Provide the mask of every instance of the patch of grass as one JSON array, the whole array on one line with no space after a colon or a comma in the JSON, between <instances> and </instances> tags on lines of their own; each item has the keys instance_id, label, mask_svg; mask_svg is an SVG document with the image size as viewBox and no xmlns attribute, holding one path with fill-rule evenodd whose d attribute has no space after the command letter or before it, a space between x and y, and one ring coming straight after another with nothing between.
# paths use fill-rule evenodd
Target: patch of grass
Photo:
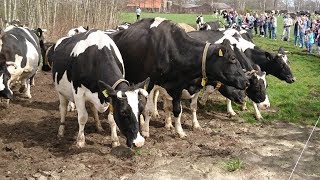
<instances>
[{"instance_id":1,"label":"patch of grass","mask_svg":"<svg viewBox=\"0 0 320 180\"><path fill-rule=\"evenodd\" d=\"M185 23L194 26L196 25L196 18L197 14L172 14L154 13L142 13L141 18L149 18L160 17L165 18L169 20L171 20L177 23ZM136 17L135 13L121 13L120 20L122 22L130 22L132 23L136 21ZM226 21L222 18L219 19L219 18L212 15L203 15L205 21L221 20L224 24L225 22Z\"/></svg>"},{"instance_id":2,"label":"patch of grass","mask_svg":"<svg viewBox=\"0 0 320 180\"><path fill-rule=\"evenodd\" d=\"M142 153L141 149L135 149L134 151L134 155L137 156L141 156L142 154Z\"/></svg>"},{"instance_id":3,"label":"patch of grass","mask_svg":"<svg viewBox=\"0 0 320 180\"><path fill-rule=\"evenodd\" d=\"M228 170L226 171L233 172L237 170L239 170L243 168L243 164L241 160L237 158L238 159L234 159L228 160L225 164L225 168Z\"/></svg>"}]
</instances>

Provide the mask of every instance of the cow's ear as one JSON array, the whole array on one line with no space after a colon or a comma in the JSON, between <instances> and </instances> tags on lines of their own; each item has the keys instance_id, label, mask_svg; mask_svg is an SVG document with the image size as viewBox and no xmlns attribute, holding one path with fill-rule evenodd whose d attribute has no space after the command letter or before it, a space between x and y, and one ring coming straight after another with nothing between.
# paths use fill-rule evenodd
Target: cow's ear
<instances>
[{"instance_id":1,"label":"cow's ear","mask_svg":"<svg viewBox=\"0 0 320 180\"><path fill-rule=\"evenodd\" d=\"M109 97L116 96L116 91L110 86L104 82L100 80L99 81L98 83L100 91L102 92L105 97Z\"/></svg>"},{"instance_id":2,"label":"cow's ear","mask_svg":"<svg viewBox=\"0 0 320 180\"><path fill-rule=\"evenodd\" d=\"M150 81L150 77L147 78L147 79L142 82L139 83L134 86L134 88L140 88L146 90L148 89Z\"/></svg>"},{"instance_id":3,"label":"cow's ear","mask_svg":"<svg viewBox=\"0 0 320 180\"><path fill-rule=\"evenodd\" d=\"M274 59L271 53L267 52L265 52L266 59L269 61L273 60Z\"/></svg>"}]
</instances>

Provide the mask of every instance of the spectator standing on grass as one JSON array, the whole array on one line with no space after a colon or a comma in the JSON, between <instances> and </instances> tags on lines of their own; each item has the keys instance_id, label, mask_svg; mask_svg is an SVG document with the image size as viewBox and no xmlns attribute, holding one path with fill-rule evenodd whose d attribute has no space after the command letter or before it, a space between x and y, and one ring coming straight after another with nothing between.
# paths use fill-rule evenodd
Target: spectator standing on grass
<instances>
[{"instance_id":1,"label":"spectator standing on grass","mask_svg":"<svg viewBox=\"0 0 320 180\"><path fill-rule=\"evenodd\" d=\"M272 16L269 15L268 20L267 18L268 28L268 34L269 32L268 36L269 34L269 39L273 38L272 37L273 24L272 23Z\"/></svg>"},{"instance_id":2,"label":"spectator standing on grass","mask_svg":"<svg viewBox=\"0 0 320 180\"><path fill-rule=\"evenodd\" d=\"M272 39L277 39L277 18L278 17L274 16L274 14L272 14L272 22L271 20L272 24L272 29L273 27L272 32Z\"/></svg>"},{"instance_id":3,"label":"spectator standing on grass","mask_svg":"<svg viewBox=\"0 0 320 180\"><path fill-rule=\"evenodd\" d=\"M303 48L305 44L305 43L304 39L305 41L306 26L305 17L301 17L301 20L299 22L299 34L300 44L300 48Z\"/></svg>"},{"instance_id":4,"label":"spectator standing on grass","mask_svg":"<svg viewBox=\"0 0 320 180\"><path fill-rule=\"evenodd\" d=\"M292 24L292 20L289 15L285 15L285 17L283 21L283 31L281 39L284 40L286 39L288 42L290 39L290 27Z\"/></svg>"},{"instance_id":5,"label":"spectator standing on grass","mask_svg":"<svg viewBox=\"0 0 320 180\"><path fill-rule=\"evenodd\" d=\"M307 50L310 54L312 51L312 47L314 43L314 38L315 40L314 34L312 29L308 29L306 35L306 42Z\"/></svg>"},{"instance_id":6,"label":"spectator standing on grass","mask_svg":"<svg viewBox=\"0 0 320 180\"><path fill-rule=\"evenodd\" d=\"M315 39L317 47L317 54L320 55L320 29L318 25L317 35Z\"/></svg>"},{"instance_id":7,"label":"spectator standing on grass","mask_svg":"<svg viewBox=\"0 0 320 180\"><path fill-rule=\"evenodd\" d=\"M141 13L141 8L139 7L137 7L135 12L136 12L137 21L141 20L140 19Z\"/></svg>"},{"instance_id":8,"label":"spectator standing on grass","mask_svg":"<svg viewBox=\"0 0 320 180\"><path fill-rule=\"evenodd\" d=\"M293 31L294 37L294 45L297 46L298 46L299 34L299 24L301 20L300 17L296 17L296 19L294 25L294 33Z\"/></svg>"},{"instance_id":9,"label":"spectator standing on grass","mask_svg":"<svg viewBox=\"0 0 320 180\"><path fill-rule=\"evenodd\" d=\"M255 35L258 35L258 27L260 23L260 19L256 13L253 24L254 27Z\"/></svg>"},{"instance_id":10,"label":"spectator standing on grass","mask_svg":"<svg viewBox=\"0 0 320 180\"><path fill-rule=\"evenodd\" d=\"M268 19L266 18L269 18L265 15L264 14L263 23L263 28L264 36L262 37L267 37L267 31L268 23Z\"/></svg>"}]
</instances>

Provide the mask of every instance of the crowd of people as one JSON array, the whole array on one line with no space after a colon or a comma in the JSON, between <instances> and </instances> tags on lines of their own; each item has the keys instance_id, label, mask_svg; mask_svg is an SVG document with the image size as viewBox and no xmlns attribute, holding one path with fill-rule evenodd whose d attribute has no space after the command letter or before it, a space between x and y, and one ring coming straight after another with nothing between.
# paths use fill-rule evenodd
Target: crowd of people
<instances>
[{"instance_id":1,"label":"crowd of people","mask_svg":"<svg viewBox=\"0 0 320 180\"><path fill-rule=\"evenodd\" d=\"M290 41L290 37L293 28L294 45L303 48L310 53L314 52L320 55L320 18L313 19L309 16L298 16L293 20L289 14L280 15L276 15L272 13L254 14L247 13L244 15L239 14L235 11L224 15L229 26L235 24L241 27L246 28L252 29L254 34L259 36L276 40L278 38L277 35L278 23L277 18L283 18L283 24L281 25L283 28L280 39L284 41Z\"/></svg>"}]
</instances>

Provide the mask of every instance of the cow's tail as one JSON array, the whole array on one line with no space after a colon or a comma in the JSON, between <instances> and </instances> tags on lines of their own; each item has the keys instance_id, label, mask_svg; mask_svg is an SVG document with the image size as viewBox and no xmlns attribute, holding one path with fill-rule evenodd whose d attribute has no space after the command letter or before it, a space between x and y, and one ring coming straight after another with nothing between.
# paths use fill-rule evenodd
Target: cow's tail
<instances>
[{"instance_id":1,"label":"cow's tail","mask_svg":"<svg viewBox=\"0 0 320 180\"><path fill-rule=\"evenodd\" d=\"M50 52L50 51L54 50L51 48L55 46L55 44L51 46L46 50L45 56L43 62L42 70L45 71L50 71L52 68L52 60L48 58L48 56Z\"/></svg>"}]
</instances>

